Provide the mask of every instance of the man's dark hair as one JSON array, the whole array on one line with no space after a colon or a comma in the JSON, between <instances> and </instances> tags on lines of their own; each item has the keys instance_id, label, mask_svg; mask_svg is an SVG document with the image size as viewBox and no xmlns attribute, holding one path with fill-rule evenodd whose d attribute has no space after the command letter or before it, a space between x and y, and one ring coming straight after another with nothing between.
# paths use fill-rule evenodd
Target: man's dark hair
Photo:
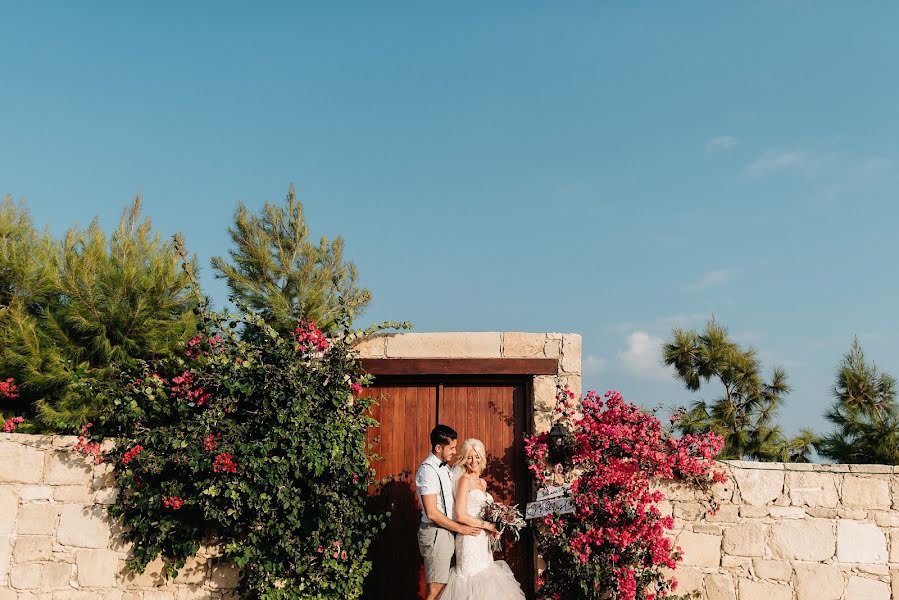
<instances>
[{"instance_id":1,"label":"man's dark hair","mask_svg":"<svg viewBox=\"0 0 899 600\"><path fill-rule=\"evenodd\" d=\"M457 432L447 425L439 424L431 431L430 435L431 447L432 449L438 445L444 446L448 444L453 440L457 440L458 436Z\"/></svg>"}]
</instances>

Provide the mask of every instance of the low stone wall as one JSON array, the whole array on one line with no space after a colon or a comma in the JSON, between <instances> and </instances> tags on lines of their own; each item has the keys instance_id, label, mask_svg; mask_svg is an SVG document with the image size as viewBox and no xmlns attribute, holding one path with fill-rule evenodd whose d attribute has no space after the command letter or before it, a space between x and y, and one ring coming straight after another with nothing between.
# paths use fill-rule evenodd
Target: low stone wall
<instances>
[{"instance_id":1,"label":"low stone wall","mask_svg":"<svg viewBox=\"0 0 899 600\"><path fill-rule=\"evenodd\" d=\"M557 380L568 386L577 396L581 396L582 344L581 335L568 333L490 332L440 332L436 333L406 333L377 335L357 345L356 349L362 358L554 358L559 360L559 370L557 375L533 377L534 428L538 432L548 430L551 425L556 392Z\"/></svg>"},{"instance_id":2,"label":"low stone wall","mask_svg":"<svg viewBox=\"0 0 899 600\"><path fill-rule=\"evenodd\" d=\"M203 549L199 557L189 562L177 579L167 583L161 573L162 561L155 562L141 575L128 574L124 568L128 547L122 543L119 529L106 513L105 507L114 501L116 493L109 464L94 465L85 455L72 452L76 438L0 433L0 600L189 600L237 598L232 592L237 583L237 571L230 565L217 559L212 549Z\"/></svg>"},{"instance_id":3,"label":"low stone wall","mask_svg":"<svg viewBox=\"0 0 899 600\"><path fill-rule=\"evenodd\" d=\"M715 489L722 505L718 514L703 518L701 505L691 489L669 484L663 509L675 517L673 536L686 557L675 573L681 592L699 591L704 600L899 600L899 470L877 465L793 465L728 461L721 463L731 480ZM233 566L219 559L213 549L204 549L197 559L191 560L178 578L167 582L162 576L158 560L142 575L128 574L124 568L128 550L115 523L107 517L105 508L116 495L109 464L92 465L85 456L71 452L75 438L0 433L0 600L188 600L233 598L238 575Z\"/></svg>"},{"instance_id":4,"label":"low stone wall","mask_svg":"<svg viewBox=\"0 0 899 600\"><path fill-rule=\"evenodd\" d=\"M726 461L722 464L730 478L729 483L715 488L722 504L718 514L702 518L701 507L692 491L676 485L667 486L665 509L675 517L674 538L686 555L675 573L680 592L699 591L703 600L880 600L899 599L899 468L875 465L807 465Z\"/></svg>"}]
</instances>

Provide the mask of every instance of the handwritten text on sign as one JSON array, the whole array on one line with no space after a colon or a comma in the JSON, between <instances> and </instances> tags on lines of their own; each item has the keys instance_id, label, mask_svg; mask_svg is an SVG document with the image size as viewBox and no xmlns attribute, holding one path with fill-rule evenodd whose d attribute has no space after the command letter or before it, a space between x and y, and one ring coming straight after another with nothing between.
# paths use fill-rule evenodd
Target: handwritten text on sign
<instances>
[{"instance_id":1,"label":"handwritten text on sign","mask_svg":"<svg viewBox=\"0 0 899 600\"><path fill-rule=\"evenodd\" d=\"M568 485L563 486L552 486L538 490L536 501L527 504L525 515L525 519L539 518L553 513L564 514L574 512L574 506L572 498L567 494L568 490Z\"/></svg>"}]
</instances>

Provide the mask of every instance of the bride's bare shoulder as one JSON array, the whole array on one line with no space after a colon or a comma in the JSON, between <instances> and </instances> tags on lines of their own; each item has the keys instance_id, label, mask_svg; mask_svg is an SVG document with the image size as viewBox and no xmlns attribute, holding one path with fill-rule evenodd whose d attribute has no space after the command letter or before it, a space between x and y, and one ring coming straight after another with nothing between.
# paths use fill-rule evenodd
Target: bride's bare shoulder
<instances>
[{"instance_id":1,"label":"bride's bare shoulder","mask_svg":"<svg viewBox=\"0 0 899 600\"><path fill-rule=\"evenodd\" d=\"M466 482L470 488L475 489L479 488L481 480L477 475L471 474L464 474L461 480Z\"/></svg>"}]
</instances>

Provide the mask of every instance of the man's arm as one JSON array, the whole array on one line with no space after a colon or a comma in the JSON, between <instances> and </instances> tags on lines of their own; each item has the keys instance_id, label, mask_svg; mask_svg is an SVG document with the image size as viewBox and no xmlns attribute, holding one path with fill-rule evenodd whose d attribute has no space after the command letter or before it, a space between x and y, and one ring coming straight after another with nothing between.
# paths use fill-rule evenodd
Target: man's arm
<instances>
[{"instance_id":1,"label":"man's arm","mask_svg":"<svg viewBox=\"0 0 899 600\"><path fill-rule=\"evenodd\" d=\"M421 498L426 515L430 519L438 526L451 531L461 533L467 535L476 535L481 531L477 528L458 523L445 515L437 508L437 494L427 494L421 496Z\"/></svg>"}]
</instances>

